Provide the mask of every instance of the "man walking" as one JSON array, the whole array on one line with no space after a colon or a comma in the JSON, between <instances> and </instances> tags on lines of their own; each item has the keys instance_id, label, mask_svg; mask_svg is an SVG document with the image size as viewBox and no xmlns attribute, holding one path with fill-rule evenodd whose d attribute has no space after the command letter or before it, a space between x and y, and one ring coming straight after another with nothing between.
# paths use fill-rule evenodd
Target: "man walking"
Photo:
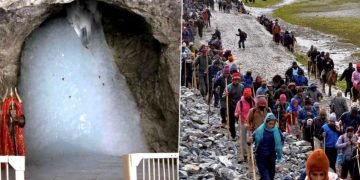
<instances>
[{"instance_id":1,"label":"man walking","mask_svg":"<svg viewBox=\"0 0 360 180\"><path fill-rule=\"evenodd\" d=\"M247 34L239 28L238 31L239 34L237 34L235 35L240 37L238 44L239 45L239 49L241 49L241 46L244 50L245 49L245 45L244 42L245 42L247 38Z\"/></svg>"},{"instance_id":2,"label":"man walking","mask_svg":"<svg viewBox=\"0 0 360 180\"><path fill-rule=\"evenodd\" d=\"M342 76L341 74L340 80L341 82L344 78L346 82L347 87L346 85L345 96L346 98L347 96L348 91L350 94L350 98L352 98L351 90L352 86L353 88L351 80L352 76L352 74L355 70L355 68L354 68L352 63L349 63L349 67L343 71Z\"/></svg>"},{"instance_id":3,"label":"man walking","mask_svg":"<svg viewBox=\"0 0 360 180\"><path fill-rule=\"evenodd\" d=\"M228 104L229 110L229 128L231 135L233 141L236 141L236 137L235 122L236 121L235 114L234 114L237 102L240 100L242 95L243 95L244 87L241 83L240 85L240 73L236 72L234 72L232 78L232 83L227 86L227 89L229 101L229 106Z\"/></svg>"}]
</instances>

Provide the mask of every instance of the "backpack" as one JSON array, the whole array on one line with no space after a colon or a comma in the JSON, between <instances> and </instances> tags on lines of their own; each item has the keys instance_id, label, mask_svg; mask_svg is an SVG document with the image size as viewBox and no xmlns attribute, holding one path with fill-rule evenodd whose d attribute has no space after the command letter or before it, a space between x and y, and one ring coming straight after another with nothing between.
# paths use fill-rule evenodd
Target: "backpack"
<instances>
[{"instance_id":1,"label":"backpack","mask_svg":"<svg viewBox=\"0 0 360 180\"><path fill-rule=\"evenodd\" d=\"M250 109L254 107L255 106L256 106L255 100L252 98L251 100ZM243 107L243 103L240 99L240 112L242 112Z\"/></svg>"},{"instance_id":2,"label":"backpack","mask_svg":"<svg viewBox=\"0 0 360 180\"><path fill-rule=\"evenodd\" d=\"M245 40L247 37L247 33L246 33L243 31L241 31L240 36L244 38Z\"/></svg>"}]
</instances>

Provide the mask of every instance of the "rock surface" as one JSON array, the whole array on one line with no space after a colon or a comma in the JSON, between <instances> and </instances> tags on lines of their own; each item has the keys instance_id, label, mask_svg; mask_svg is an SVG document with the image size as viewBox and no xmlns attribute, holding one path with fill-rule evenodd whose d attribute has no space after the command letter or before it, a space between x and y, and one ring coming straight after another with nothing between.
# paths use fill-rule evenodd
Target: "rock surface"
<instances>
[{"instance_id":1,"label":"rock surface","mask_svg":"<svg viewBox=\"0 0 360 180\"><path fill-rule=\"evenodd\" d=\"M207 126L207 106L200 94L189 89L182 87L181 92L180 130L180 145L179 150L181 179L226 179L230 180L237 179L252 179L252 174L248 174L248 168L246 162L238 164L237 157L238 144L227 139L225 130L220 128L219 108L211 108L210 122L211 126ZM277 165L276 179L280 179L286 175L290 176L294 179L300 177L300 170L304 168L307 155L311 150L310 143L303 141L297 141L295 136L285 134L285 144L283 148L284 153L282 162ZM198 120L192 120L195 116ZM200 114L197 112L206 112Z\"/></svg>"},{"instance_id":2,"label":"rock surface","mask_svg":"<svg viewBox=\"0 0 360 180\"><path fill-rule=\"evenodd\" d=\"M150 36L160 44L159 55L153 59L143 59L152 63L153 71L146 70L146 64L139 67L139 64L135 64L128 69L137 68L136 76L127 76L128 72L123 72L128 81L136 82L141 85L131 86L130 87L142 112L143 128L148 138L149 144L154 151L177 151L178 127L179 69L179 62L180 18L180 1L165 1L161 3L156 3L149 1L145 1L101 0L101 1L123 9L143 18L151 28ZM6 87L13 86L17 84L19 73L20 57L23 44L27 36L43 22L53 14L59 11L68 3L74 2L72 0L2 0L0 3L0 95L3 95ZM143 53L140 46L132 46L132 50L139 54ZM125 68L118 63L120 69L122 72Z\"/></svg>"}]
</instances>

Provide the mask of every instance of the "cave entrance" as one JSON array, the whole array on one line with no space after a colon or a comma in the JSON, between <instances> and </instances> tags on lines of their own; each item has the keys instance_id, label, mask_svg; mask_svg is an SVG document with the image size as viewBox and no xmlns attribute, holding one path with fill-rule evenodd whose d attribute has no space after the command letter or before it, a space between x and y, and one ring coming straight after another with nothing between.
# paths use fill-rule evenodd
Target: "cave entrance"
<instances>
[{"instance_id":1,"label":"cave entrance","mask_svg":"<svg viewBox=\"0 0 360 180\"><path fill-rule=\"evenodd\" d=\"M23 110L27 120L24 134L27 152L26 169L26 179L91 179L95 177L99 179L118 179L122 177L120 156L124 154L149 151L141 126L139 111L130 88L136 85L136 76L132 79L127 79L120 73L119 68L126 68L126 63L115 62L114 53L110 50L107 41L111 41L111 36L107 36L102 29L105 27L123 36L134 37L138 34L148 34L151 30L142 17L128 11L101 2L97 8L102 15L100 23L96 24L97 13L91 12L91 8L84 10L89 11L79 15L78 20L69 21L68 5L64 5L60 11L49 18L27 38L23 47L21 58L19 89L23 103ZM138 52L137 46L124 46L123 52ZM151 46L151 51L157 51L159 47ZM87 29L90 21L91 29ZM116 12L115 16L109 15ZM92 20L86 19L93 16ZM155 52L153 56L158 56ZM137 71L132 73L137 75ZM131 82L129 87L127 82ZM147 52L144 48L143 52Z\"/></svg>"}]
</instances>

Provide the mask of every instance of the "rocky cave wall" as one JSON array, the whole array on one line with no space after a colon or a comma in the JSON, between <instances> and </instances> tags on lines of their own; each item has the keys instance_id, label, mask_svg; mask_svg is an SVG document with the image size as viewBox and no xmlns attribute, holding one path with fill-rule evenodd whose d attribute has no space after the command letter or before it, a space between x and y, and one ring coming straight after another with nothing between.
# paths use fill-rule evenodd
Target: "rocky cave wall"
<instances>
[{"instance_id":1,"label":"rocky cave wall","mask_svg":"<svg viewBox=\"0 0 360 180\"><path fill-rule=\"evenodd\" d=\"M117 30L110 26L105 26L105 33L107 37L109 45L113 48L116 60L121 72L124 74L134 95L141 112L141 117L143 129L149 145L154 152L162 152L177 151L178 139L179 66L180 24L181 5L179 1L168 1L156 3L148 1L139 2L128 0L100 0L106 3L118 7L142 17L149 26L149 34L131 38L115 32ZM63 4L73 2L69 0L5 0L0 3L0 95L3 96L6 87L16 86L18 80L21 50L26 37L52 14L61 9ZM117 53L116 49L124 49L127 47L122 53Z\"/></svg>"}]
</instances>

